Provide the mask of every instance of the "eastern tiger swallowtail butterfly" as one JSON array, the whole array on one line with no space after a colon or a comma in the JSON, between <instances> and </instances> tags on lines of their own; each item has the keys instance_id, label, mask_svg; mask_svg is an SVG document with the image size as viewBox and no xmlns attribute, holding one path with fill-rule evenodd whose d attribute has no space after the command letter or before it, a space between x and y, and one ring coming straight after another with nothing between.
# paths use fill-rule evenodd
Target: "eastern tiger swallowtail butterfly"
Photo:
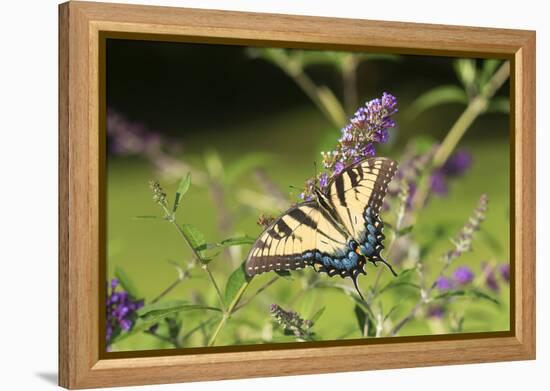
<instances>
[{"instance_id":1,"label":"eastern tiger swallowtail butterfly","mask_svg":"<svg viewBox=\"0 0 550 391\"><path fill-rule=\"evenodd\" d=\"M317 272L325 272L330 276L350 277L353 281L358 293L362 297L357 285L358 274L366 274L364 267L367 260L374 264L381 261L396 275L392 268L381 256L385 236L382 232L384 224L379 215L388 186L397 169L397 163L392 159L381 157L371 157L349 166L330 180L324 192L316 187L314 200L300 203L287 210L263 231L250 250L245 265L246 272L250 276L270 271L296 270L308 266L313 266Z\"/></svg>"}]
</instances>

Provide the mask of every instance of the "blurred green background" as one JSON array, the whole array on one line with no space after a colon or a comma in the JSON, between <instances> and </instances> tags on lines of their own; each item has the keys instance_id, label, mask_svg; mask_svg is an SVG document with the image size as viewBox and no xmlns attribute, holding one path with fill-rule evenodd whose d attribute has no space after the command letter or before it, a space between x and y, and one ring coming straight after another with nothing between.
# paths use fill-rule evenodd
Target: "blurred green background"
<instances>
[{"instance_id":1,"label":"blurred green background","mask_svg":"<svg viewBox=\"0 0 550 391\"><path fill-rule=\"evenodd\" d=\"M134 218L141 215L161 215L148 186L149 179L159 179L171 201L179 180L190 168L194 171L193 182L178 211L178 222L195 224L204 233L208 242L218 242L228 237L244 235L255 237L262 231L256 222L261 213L275 214L281 209L269 193L270 186L292 202L296 202L298 190L314 172L314 162L320 163L320 152L334 147L341 131L312 102L291 77L268 61L251 56L245 47L119 40L109 39L107 47L107 98L109 114L116 127L129 129L110 136L107 167L107 227L108 245L107 278L114 277L116 267L122 267L147 303L159 294L177 278L172 261L184 266L192 261L191 252L173 227L164 221ZM441 254L451 249L449 240L466 223L482 192L489 195L489 210L481 232L474 241L474 251L463 255L456 265L468 265L481 279L483 262L507 263L509 259L510 168L509 117L505 112L486 113L476 120L458 146L472 154L472 167L463 177L449 183L449 194L444 197L432 197L416 223L413 234L417 243L431 245L426 260L430 277L437 275ZM378 154L398 159L409 141L416 139L441 141L466 106L456 103L442 104L414 116L407 113L407 109L418 96L439 85L459 84L451 58L403 55L368 59L357 67L355 84L358 104L379 96L385 91L391 92L398 99L400 111L395 116L397 125L388 144L378 149ZM340 291L328 289L304 289L309 278L331 279L324 274L318 277L312 269L292 273L292 280L281 278L232 316L218 339L218 345L289 341L271 321L268 307L273 303L298 312L306 319L325 306L325 311L313 327L316 335L323 340L361 337L354 314L354 303ZM501 303L459 299L449 305L464 313L463 332L509 330L509 285L500 284L500 290L493 293ZM216 305L216 297L204 273L196 267L185 280L163 298ZM331 89L337 99L344 101L345 82L331 64L319 63L307 67L307 74L314 83ZM211 263L211 269L221 286L246 256L249 246L230 248ZM418 299L418 292L404 288L390 291L381 298L385 309L401 303L393 315L399 320ZM422 335L449 332L448 319L424 319L407 323L399 335ZM113 350L160 349L174 346L153 336L140 333L115 344ZM180 314L183 334L211 317L209 313L196 311ZM186 340L185 346L204 346L215 319ZM245 298L272 278L270 273L254 278ZM372 265L367 265L367 275L358 279L365 293L375 276ZM120 145L120 137L139 136L144 145ZM508 83L496 93L498 97L508 97ZM392 279L391 273L382 273L382 284ZM334 277L331 281L351 285L351 281ZM344 109L348 119L357 107ZM228 214L227 221L220 221L222 212Z\"/></svg>"}]
</instances>

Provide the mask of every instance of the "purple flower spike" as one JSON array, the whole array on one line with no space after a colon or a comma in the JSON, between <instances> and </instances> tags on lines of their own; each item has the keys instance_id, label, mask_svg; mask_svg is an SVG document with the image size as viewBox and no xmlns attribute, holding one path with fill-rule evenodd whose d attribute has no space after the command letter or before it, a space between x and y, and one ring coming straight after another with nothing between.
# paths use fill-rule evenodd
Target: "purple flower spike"
<instances>
[{"instance_id":1,"label":"purple flower spike","mask_svg":"<svg viewBox=\"0 0 550 391\"><path fill-rule=\"evenodd\" d=\"M498 267L499 272L501 277L504 281L509 282L510 280L510 265L506 263L507 264L500 264Z\"/></svg>"},{"instance_id":2,"label":"purple flower spike","mask_svg":"<svg viewBox=\"0 0 550 391\"><path fill-rule=\"evenodd\" d=\"M436 282L436 286L439 290L444 291L449 290L453 288L453 284L451 280L445 277L442 277L442 276L438 278Z\"/></svg>"},{"instance_id":3,"label":"purple flower spike","mask_svg":"<svg viewBox=\"0 0 550 391\"><path fill-rule=\"evenodd\" d=\"M469 268L465 266L461 266L456 269L453 274L453 280L457 282L457 283L461 285L465 285L470 283L472 282L474 278L474 274Z\"/></svg>"},{"instance_id":4,"label":"purple flower spike","mask_svg":"<svg viewBox=\"0 0 550 391\"><path fill-rule=\"evenodd\" d=\"M348 124L341 129L341 135L335 149L330 151L322 152L323 159L322 160L325 169L330 170L330 177L329 179L341 173L346 166L357 163L366 158L376 155L375 143L386 143L389 138L389 130L397 125L391 116L397 112L397 99L391 94L384 92L381 98L377 98L366 102L364 106L358 108L354 115L350 120ZM303 196L299 197L304 200L313 195L314 188L310 188L307 184Z\"/></svg>"},{"instance_id":5,"label":"purple flower spike","mask_svg":"<svg viewBox=\"0 0 550 391\"><path fill-rule=\"evenodd\" d=\"M464 150L459 150L451 156L443 166L442 170L445 175L449 177L455 177L463 175L470 167L472 164L472 157L470 153Z\"/></svg>"},{"instance_id":6,"label":"purple flower spike","mask_svg":"<svg viewBox=\"0 0 550 391\"><path fill-rule=\"evenodd\" d=\"M432 192L440 196L445 196L448 192L448 188L444 174L440 170L436 170L432 175L430 179L430 185Z\"/></svg>"},{"instance_id":7,"label":"purple flower spike","mask_svg":"<svg viewBox=\"0 0 550 391\"><path fill-rule=\"evenodd\" d=\"M128 331L131 329L136 317L136 311L144 305L144 300L135 300L125 291L115 291L121 285L117 279L112 279L110 283L111 291L107 296L106 301L106 336L107 350L110 350L111 339L122 331Z\"/></svg>"}]
</instances>

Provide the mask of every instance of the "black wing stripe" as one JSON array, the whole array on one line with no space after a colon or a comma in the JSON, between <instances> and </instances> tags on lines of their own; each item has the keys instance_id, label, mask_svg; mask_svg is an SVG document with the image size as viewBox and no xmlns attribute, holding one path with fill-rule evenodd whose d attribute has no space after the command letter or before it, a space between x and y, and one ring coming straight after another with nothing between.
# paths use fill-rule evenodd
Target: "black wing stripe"
<instances>
[{"instance_id":1,"label":"black wing stripe","mask_svg":"<svg viewBox=\"0 0 550 391\"><path fill-rule=\"evenodd\" d=\"M337 196L339 200L341 206L346 207L347 205L346 198L345 200L344 180L343 174L336 177L335 182Z\"/></svg>"},{"instance_id":2,"label":"black wing stripe","mask_svg":"<svg viewBox=\"0 0 550 391\"><path fill-rule=\"evenodd\" d=\"M299 208L291 210L288 214L288 216L292 217L292 218L300 223L300 225L305 225L313 229L317 229L317 224L309 215L305 213L300 209L297 209Z\"/></svg>"}]
</instances>

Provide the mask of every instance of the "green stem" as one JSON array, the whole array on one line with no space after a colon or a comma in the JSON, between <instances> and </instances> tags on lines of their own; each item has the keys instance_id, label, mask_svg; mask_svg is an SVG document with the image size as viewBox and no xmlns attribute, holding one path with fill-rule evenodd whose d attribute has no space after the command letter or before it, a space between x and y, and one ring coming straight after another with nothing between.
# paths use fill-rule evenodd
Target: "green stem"
<instances>
[{"instance_id":1,"label":"green stem","mask_svg":"<svg viewBox=\"0 0 550 391\"><path fill-rule=\"evenodd\" d=\"M209 341L208 342L208 346L213 346L219 334L232 314L247 288L250 282L245 282L241 287L225 312L217 326Z\"/></svg>"},{"instance_id":2,"label":"green stem","mask_svg":"<svg viewBox=\"0 0 550 391\"><path fill-rule=\"evenodd\" d=\"M480 115L485 112L490 100L508 79L510 74L510 66L507 60L494 74L478 95L473 98L460 116L453 125L438 148L432 160L431 169L427 169L420 181L416 195L413 202L416 210L424 205L428 195L430 172L440 167L445 163L475 119Z\"/></svg>"},{"instance_id":3,"label":"green stem","mask_svg":"<svg viewBox=\"0 0 550 391\"><path fill-rule=\"evenodd\" d=\"M187 244L191 250L196 261L198 265L200 265L203 270L205 270L211 282L214 287L217 294L218 299L223 310L225 311L225 304L223 300L221 292L217 283L207 264L202 259L200 255L197 250L193 246L191 241L177 222L173 214L169 212L165 205L162 205L166 215L167 220L174 225L177 230Z\"/></svg>"}]
</instances>

